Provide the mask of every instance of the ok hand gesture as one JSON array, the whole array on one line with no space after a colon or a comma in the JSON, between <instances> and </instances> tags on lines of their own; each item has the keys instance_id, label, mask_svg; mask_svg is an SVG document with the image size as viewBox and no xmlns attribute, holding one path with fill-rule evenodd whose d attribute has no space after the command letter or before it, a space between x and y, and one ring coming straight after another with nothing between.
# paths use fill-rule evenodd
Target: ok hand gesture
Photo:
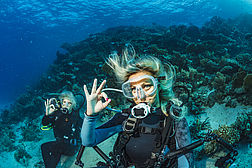
<instances>
[{"instance_id":1,"label":"ok hand gesture","mask_svg":"<svg viewBox=\"0 0 252 168\"><path fill-rule=\"evenodd\" d=\"M98 89L97 88L97 79L94 79L94 81L91 93L90 95L87 89L86 85L84 85L84 92L86 97L87 105L87 115L91 116L94 115L95 115L108 106L108 105L111 101L111 99L108 99L106 94L103 92L101 92L106 82L105 80L102 82ZM103 103L102 100L102 98L103 98L107 101Z\"/></svg>"},{"instance_id":2,"label":"ok hand gesture","mask_svg":"<svg viewBox=\"0 0 252 168\"><path fill-rule=\"evenodd\" d=\"M55 111L58 106L57 101L55 98L51 98L49 101L48 99L45 101L46 115L50 115ZM51 103L54 102L56 103Z\"/></svg>"}]
</instances>

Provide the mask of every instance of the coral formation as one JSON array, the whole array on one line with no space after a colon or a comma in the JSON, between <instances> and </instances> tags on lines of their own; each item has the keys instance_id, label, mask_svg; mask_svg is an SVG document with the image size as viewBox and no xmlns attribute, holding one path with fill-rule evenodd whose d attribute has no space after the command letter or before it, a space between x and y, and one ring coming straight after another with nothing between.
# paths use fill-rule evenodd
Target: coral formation
<instances>
[{"instance_id":1,"label":"coral formation","mask_svg":"<svg viewBox=\"0 0 252 168\"><path fill-rule=\"evenodd\" d=\"M240 135L238 130L232 127L225 125L221 125L217 130L213 130L213 133L227 142L232 145L240 140ZM223 148L223 146L215 141L211 141L205 145L204 150L205 154L210 155L215 152L220 148Z\"/></svg>"},{"instance_id":2,"label":"coral formation","mask_svg":"<svg viewBox=\"0 0 252 168\"><path fill-rule=\"evenodd\" d=\"M14 143L16 139L16 136L11 126L5 126L1 125L1 129L0 136L1 136L0 143L0 150L1 152L6 151L7 151L7 152L16 150L16 145L15 147Z\"/></svg>"},{"instance_id":3,"label":"coral formation","mask_svg":"<svg viewBox=\"0 0 252 168\"><path fill-rule=\"evenodd\" d=\"M14 157L16 161L20 163L24 166L28 166L28 162L32 157L31 155L27 153L27 152L23 147L19 147L14 153Z\"/></svg>"},{"instance_id":4,"label":"coral formation","mask_svg":"<svg viewBox=\"0 0 252 168\"><path fill-rule=\"evenodd\" d=\"M110 28L102 32L94 34L90 34L88 38L72 44L67 43L63 43L60 47L67 51L63 54L58 51L56 54L57 58L45 73L44 73L33 87L27 86L27 93L19 96L11 107L1 111L1 128L2 128L0 146L3 151L12 151L17 148L13 143L15 136L8 125L26 121L25 126L21 128L24 140L28 140L36 141L40 139L36 123L30 122L43 114L44 106L44 100L41 98L48 97L49 93L59 93L65 90L69 90L75 93L83 93L83 84L87 84L88 89L92 87L93 78L97 78L99 83L106 78L107 82L107 87L120 88L116 82L115 78L110 68L104 63L104 59L114 50L120 55L124 47L132 44L139 56L146 55L155 55L164 62L171 62L174 66L177 73L175 85L182 85L187 87L190 92L190 98L186 105L190 114L197 118L199 114L203 113L205 106L213 107L216 103L223 104L227 107L234 107L238 104L245 105L252 105L251 87L252 85L252 44L250 40L245 40L247 31L252 29L252 18L250 14L245 14L236 18L226 20L217 16L212 18L201 27L181 25L173 25L166 27L154 24L149 26L121 26ZM251 114L244 114L243 118L240 118L236 121L235 126L223 126L218 129L216 133L218 133L232 143L240 138L251 137ZM111 107L118 108L129 105L127 101L123 99L120 93L109 93L109 96L112 100ZM196 120L191 126L191 130L194 130L195 137L200 137L202 129L207 122L201 123ZM100 120L104 121L114 114L105 110L100 116ZM208 151L215 151L216 144L210 144L214 147L209 147ZM23 152L15 152L17 156ZM31 132L35 132L34 136Z\"/></svg>"},{"instance_id":5,"label":"coral formation","mask_svg":"<svg viewBox=\"0 0 252 168\"><path fill-rule=\"evenodd\" d=\"M226 77L220 72L217 72L214 78L213 85L214 88L218 90L224 90L225 88Z\"/></svg>"},{"instance_id":6,"label":"coral formation","mask_svg":"<svg viewBox=\"0 0 252 168\"><path fill-rule=\"evenodd\" d=\"M22 126L20 127L22 131L21 136L22 134L23 138L22 141L38 141L42 139L41 132L39 128L39 123L38 119L34 120L30 120L28 117L24 122L24 126Z\"/></svg>"},{"instance_id":7,"label":"coral formation","mask_svg":"<svg viewBox=\"0 0 252 168\"><path fill-rule=\"evenodd\" d=\"M207 133L203 130L207 130L211 129L210 123L209 122L209 118L206 118L202 123L198 117L190 126L190 131L192 139L196 139L203 138L206 134Z\"/></svg>"},{"instance_id":8,"label":"coral formation","mask_svg":"<svg viewBox=\"0 0 252 168\"><path fill-rule=\"evenodd\" d=\"M244 91L251 92L252 90L252 74L247 74L244 79L243 86L243 88L246 90Z\"/></svg>"},{"instance_id":9,"label":"coral formation","mask_svg":"<svg viewBox=\"0 0 252 168\"><path fill-rule=\"evenodd\" d=\"M169 52L165 49L163 49L157 48L159 47L155 44L154 44L150 45L151 50L150 48L150 50L151 54L156 55L167 55L168 53Z\"/></svg>"},{"instance_id":10,"label":"coral formation","mask_svg":"<svg viewBox=\"0 0 252 168\"><path fill-rule=\"evenodd\" d=\"M244 78L247 74L244 70L240 69L239 72L238 72L235 74L234 75L232 78L232 83L231 81L232 86L234 89L239 88L243 86Z\"/></svg>"}]
</instances>

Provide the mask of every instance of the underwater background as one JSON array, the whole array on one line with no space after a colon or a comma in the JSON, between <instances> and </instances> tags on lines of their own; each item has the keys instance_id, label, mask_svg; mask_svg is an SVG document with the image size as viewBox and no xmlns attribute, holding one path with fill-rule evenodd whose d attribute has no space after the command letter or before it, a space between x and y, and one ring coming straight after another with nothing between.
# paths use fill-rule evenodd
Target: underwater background
<instances>
[{"instance_id":1,"label":"underwater background","mask_svg":"<svg viewBox=\"0 0 252 168\"><path fill-rule=\"evenodd\" d=\"M1 0L0 5L0 59L0 94L1 134L0 147L0 167L5 167L10 164L19 167L43 167L42 159L39 149L41 144L53 139L53 135L40 130L41 118L44 113L44 101L41 99L51 93L58 93L66 89L78 93L82 93L82 86L86 83L89 87L94 77L100 81L107 78L108 87L118 87L115 83L109 68L104 63L104 59L114 50L120 51L125 45L132 44L138 54L152 54L164 61L169 61L176 67L177 75L176 85L185 85L191 92L190 99L187 104L189 111L188 115L193 140L203 137L210 127L217 134L232 144L237 143L239 148L244 155L238 155L237 163L238 167L251 167L251 144L252 138L250 127L252 123L252 55L252 0L228 0L224 1L216 0L211 1L203 0L159 0L155 1L141 0L102 1L70 0L63 1L57 0L25 0L21 1L7 0ZM196 167L214 167L214 162L226 152L219 146L214 143L210 143L204 147L195 151ZM113 99L112 106L119 108L125 104L118 104L122 98L112 94ZM114 114L107 112L100 116L101 123ZM61 167L68 167L74 162L73 158ZM108 142L104 147L111 147L112 142ZM208 165L207 157L212 159ZM93 159L94 164L99 159Z\"/></svg>"},{"instance_id":2,"label":"underwater background","mask_svg":"<svg viewBox=\"0 0 252 168\"><path fill-rule=\"evenodd\" d=\"M208 21L214 16L219 16L225 19L232 18L244 13L251 12L251 0L228 0L224 1L214 0L209 1L205 0L176 0L172 1L162 0L153 1L143 0L134 1L126 0L119 1L115 0L105 1L69 0L65 1L55 0L46 0L42 1L36 0L1 0L0 3L0 38L1 61L0 72L1 82L0 93L1 103L5 103L12 100L20 94L26 91L25 85L32 85L40 75L48 69L48 65L53 63L56 58L56 51L60 49L60 45L64 42L73 43L84 39L91 34L106 30L108 28L124 25L129 26L151 25L153 23L164 26L176 25L180 24L201 26L204 22Z\"/></svg>"}]
</instances>

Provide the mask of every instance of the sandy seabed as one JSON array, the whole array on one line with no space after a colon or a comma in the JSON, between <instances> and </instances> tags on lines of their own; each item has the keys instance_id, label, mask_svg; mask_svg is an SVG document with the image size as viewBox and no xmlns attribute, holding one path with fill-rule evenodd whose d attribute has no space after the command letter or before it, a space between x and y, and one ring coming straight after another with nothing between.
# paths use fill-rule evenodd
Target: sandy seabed
<instances>
[{"instance_id":1,"label":"sandy seabed","mask_svg":"<svg viewBox=\"0 0 252 168\"><path fill-rule=\"evenodd\" d=\"M40 146L46 142L55 140L52 130L46 131L41 131L42 136L42 140L35 142L22 142L21 130L20 127L25 123L22 123L15 125L14 130L16 132L17 138L15 145L18 146L23 146L28 153L33 157L24 164L21 164L15 160L14 155L15 151L9 152L0 152L0 168L7 168L11 167L24 168L44 168L44 164L41 164L43 160L42 158ZM216 104L211 108L207 108L205 113L201 115L200 120L203 121L208 117L210 118L210 124L213 129L217 129L219 125L225 124L228 125L235 122L236 119L240 114L249 112L252 108L249 106L238 106L235 108L229 108L222 105ZM247 140L243 140L237 144L236 148L239 154L235 157L236 159L235 163L237 168L247 168L252 167L252 149L251 142L245 141ZM95 167L97 162L104 161L95 151L94 148L86 147L82 157L82 161L84 164L84 168L88 168ZM215 168L214 164L218 158L227 154L225 151L218 151L213 156L205 157L199 161L195 161L194 168ZM62 156L57 168L78 168L79 166L75 165L75 162L77 155L70 157L66 156ZM115 142L117 135L115 135L98 145L107 155L112 149ZM192 116L187 116L189 123L196 119Z\"/></svg>"}]
</instances>

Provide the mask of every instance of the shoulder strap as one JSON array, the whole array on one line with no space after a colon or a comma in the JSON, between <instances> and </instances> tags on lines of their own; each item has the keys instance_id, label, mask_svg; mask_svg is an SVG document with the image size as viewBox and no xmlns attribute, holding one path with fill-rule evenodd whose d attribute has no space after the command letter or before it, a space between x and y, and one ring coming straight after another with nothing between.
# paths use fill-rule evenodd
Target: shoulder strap
<instances>
[{"instance_id":1,"label":"shoulder strap","mask_svg":"<svg viewBox=\"0 0 252 168\"><path fill-rule=\"evenodd\" d=\"M173 123L173 121L170 115L166 117L163 124L164 126L162 132L161 144L160 147L154 149L153 153L160 153L161 151L164 147L164 145L167 145L169 141L170 136L172 131Z\"/></svg>"},{"instance_id":2,"label":"shoulder strap","mask_svg":"<svg viewBox=\"0 0 252 168\"><path fill-rule=\"evenodd\" d=\"M157 143L160 145L157 145L155 149L153 150L151 158L146 161L145 164L150 165L155 165L157 162L158 157L161 153L164 148L169 142L170 137L172 130L173 124L173 120L170 115L166 117L165 118L164 122L163 124L162 122L163 126L161 137L158 143L157 140L155 143ZM159 135L157 135L156 140L158 136Z\"/></svg>"}]
</instances>

